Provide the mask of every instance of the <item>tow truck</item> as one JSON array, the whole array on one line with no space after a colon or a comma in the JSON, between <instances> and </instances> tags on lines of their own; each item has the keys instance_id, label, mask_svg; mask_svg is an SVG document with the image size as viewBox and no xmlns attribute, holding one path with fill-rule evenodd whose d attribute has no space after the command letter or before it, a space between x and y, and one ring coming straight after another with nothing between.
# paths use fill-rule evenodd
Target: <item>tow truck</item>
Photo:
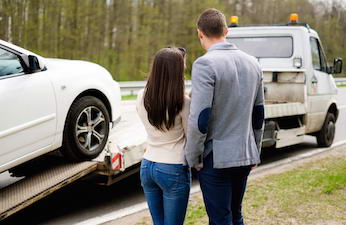
<instances>
[{"instance_id":1,"label":"tow truck","mask_svg":"<svg viewBox=\"0 0 346 225\"><path fill-rule=\"evenodd\" d=\"M307 24L298 22L298 14L294 13L290 15L289 23L285 24L265 25L239 25L237 16L230 17L229 31L226 39L233 43L241 50L257 58L262 68L265 97L265 128L262 147L280 148L304 142L304 135L315 135L319 147L329 147L333 143L335 131L335 124L338 117L338 108L336 100L337 88L332 75L342 72L342 58L335 58L333 66L329 66L318 33Z\"/></svg>"}]
</instances>

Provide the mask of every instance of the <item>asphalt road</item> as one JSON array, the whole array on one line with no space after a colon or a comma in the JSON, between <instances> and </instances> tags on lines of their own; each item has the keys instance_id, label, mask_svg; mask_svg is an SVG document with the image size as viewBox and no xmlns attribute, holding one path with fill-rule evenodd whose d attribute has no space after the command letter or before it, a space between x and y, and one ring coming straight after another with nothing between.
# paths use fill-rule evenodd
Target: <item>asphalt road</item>
<instances>
[{"instance_id":1,"label":"asphalt road","mask_svg":"<svg viewBox=\"0 0 346 225\"><path fill-rule=\"evenodd\" d=\"M3 221L4 224L74 224L99 216L110 213L141 202L145 201L140 185L138 174L135 174L109 187L101 186L85 181L80 181L70 185L54 193L42 200L33 204L27 208ZM304 143L275 151L264 151L262 155L262 163L266 164L295 155L311 151L317 150L317 146L315 138L307 136ZM339 119L337 125L336 135L334 143L337 143L346 140L346 88L340 88L338 98L340 109ZM16 180L4 173L0 175L0 188ZM129 104L125 107L134 107L133 105Z\"/></svg>"}]
</instances>

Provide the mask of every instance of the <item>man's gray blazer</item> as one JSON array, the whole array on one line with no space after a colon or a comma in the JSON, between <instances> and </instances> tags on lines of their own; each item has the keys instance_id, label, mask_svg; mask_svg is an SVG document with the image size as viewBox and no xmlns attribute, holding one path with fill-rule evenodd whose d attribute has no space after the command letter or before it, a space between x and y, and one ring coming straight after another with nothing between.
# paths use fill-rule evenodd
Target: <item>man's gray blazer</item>
<instances>
[{"instance_id":1,"label":"man's gray blazer","mask_svg":"<svg viewBox=\"0 0 346 225\"><path fill-rule=\"evenodd\" d=\"M212 152L214 163L214 168L225 168L252 165L260 163L260 155L261 141L263 133L264 113L264 97L262 79L262 72L259 64L255 58L241 51L233 44L226 42L223 42L212 45L209 49L206 54L196 60L193 65L192 70L192 95L188 125L187 142L185 154L189 166L197 168L203 168L203 156Z\"/></svg>"}]
</instances>

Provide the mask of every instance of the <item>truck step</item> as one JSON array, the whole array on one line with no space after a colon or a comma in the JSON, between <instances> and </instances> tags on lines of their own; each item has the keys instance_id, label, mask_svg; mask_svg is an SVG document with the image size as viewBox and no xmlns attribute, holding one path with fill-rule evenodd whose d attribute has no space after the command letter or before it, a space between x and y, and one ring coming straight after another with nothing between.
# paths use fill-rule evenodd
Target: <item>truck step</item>
<instances>
[{"instance_id":1,"label":"truck step","mask_svg":"<svg viewBox=\"0 0 346 225\"><path fill-rule=\"evenodd\" d=\"M265 115L266 119L272 118L276 118L289 116L302 115L306 113L305 107L304 103L296 102L290 102L292 103L273 104L266 104L265 107Z\"/></svg>"}]
</instances>

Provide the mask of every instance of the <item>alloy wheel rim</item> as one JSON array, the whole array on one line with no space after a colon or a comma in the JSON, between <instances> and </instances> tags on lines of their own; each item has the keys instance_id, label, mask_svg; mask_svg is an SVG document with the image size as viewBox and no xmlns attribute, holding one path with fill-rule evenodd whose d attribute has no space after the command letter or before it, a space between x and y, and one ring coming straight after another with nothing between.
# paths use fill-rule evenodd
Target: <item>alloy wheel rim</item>
<instances>
[{"instance_id":1,"label":"alloy wheel rim","mask_svg":"<svg viewBox=\"0 0 346 225\"><path fill-rule=\"evenodd\" d=\"M82 111L77 118L76 124L75 135L77 141L80 147L90 152L95 151L102 143L105 138L106 134L106 121L104 115L101 110L94 106L89 106Z\"/></svg>"}]
</instances>

